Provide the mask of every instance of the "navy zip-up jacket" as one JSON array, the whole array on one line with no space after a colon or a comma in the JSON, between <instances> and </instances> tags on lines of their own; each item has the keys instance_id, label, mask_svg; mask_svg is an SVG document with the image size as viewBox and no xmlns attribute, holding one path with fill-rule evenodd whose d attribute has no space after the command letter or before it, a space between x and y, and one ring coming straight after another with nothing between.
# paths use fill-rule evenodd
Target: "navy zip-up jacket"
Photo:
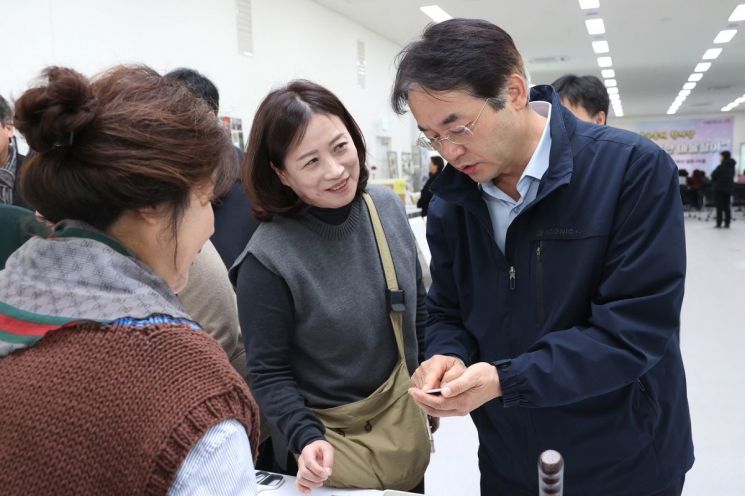
<instances>
[{"instance_id":1,"label":"navy zip-up jacket","mask_svg":"<svg viewBox=\"0 0 745 496\"><path fill-rule=\"evenodd\" d=\"M491 362L497 367L504 395L471 412L478 430L482 494L537 495L537 458L544 449L557 449L566 459L564 495L644 496L653 494L679 481L694 461L684 370L679 345L679 322L686 270L684 227L676 164L657 145L631 132L581 122L562 106L550 86L532 89L531 99L551 102L550 130L552 141L549 166L541 181L536 199L515 218L507 232L504 254L496 244L488 210L477 184L451 166L446 168L434 184L427 226L433 282L428 297L427 355L456 355L466 363Z\"/></svg>"}]
</instances>

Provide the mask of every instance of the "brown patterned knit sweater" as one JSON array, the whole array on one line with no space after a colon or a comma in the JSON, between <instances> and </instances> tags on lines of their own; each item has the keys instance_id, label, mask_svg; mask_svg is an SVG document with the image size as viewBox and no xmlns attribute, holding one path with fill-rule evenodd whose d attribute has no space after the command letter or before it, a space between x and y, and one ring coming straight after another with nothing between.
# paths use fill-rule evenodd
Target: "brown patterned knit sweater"
<instances>
[{"instance_id":1,"label":"brown patterned knit sweater","mask_svg":"<svg viewBox=\"0 0 745 496\"><path fill-rule=\"evenodd\" d=\"M34 347L16 352L0 360L0 493L6 496L35 495L165 495L190 449L210 427L224 420L237 419L245 426L255 453L258 445L258 410L244 380L233 370L219 345L204 333L176 324L131 328L119 325L86 324L51 332Z\"/></svg>"}]
</instances>

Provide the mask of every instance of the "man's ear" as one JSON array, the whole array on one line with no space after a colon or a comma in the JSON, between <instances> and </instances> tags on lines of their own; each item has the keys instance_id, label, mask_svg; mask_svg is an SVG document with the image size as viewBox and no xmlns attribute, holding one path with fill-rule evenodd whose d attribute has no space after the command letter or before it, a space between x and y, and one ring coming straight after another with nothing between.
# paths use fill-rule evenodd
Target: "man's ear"
<instances>
[{"instance_id":1,"label":"man's ear","mask_svg":"<svg viewBox=\"0 0 745 496\"><path fill-rule=\"evenodd\" d=\"M505 85L505 90L509 104L513 105L518 109L523 108L528 105L529 99L529 90L527 80L521 74L514 73L509 76Z\"/></svg>"},{"instance_id":2,"label":"man's ear","mask_svg":"<svg viewBox=\"0 0 745 496\"><path fill-rule=\"evenodd\" d=\"M290 187L286 175L286 171L282 169L277 168L271 161L270 165L275 173L276 173L282 184L288 187Z\"/></svg>"},{"instance_id":3,"label":"man's ear","mask_svg":"<svg viewBox=\"0 0 745 496\"><path fill-rule=\"evenodd\" d=\"M607 118L605 111L600 111L594 116L593 121L595 124L604 125L606 124Z\"/></svg>"}]
</instances>

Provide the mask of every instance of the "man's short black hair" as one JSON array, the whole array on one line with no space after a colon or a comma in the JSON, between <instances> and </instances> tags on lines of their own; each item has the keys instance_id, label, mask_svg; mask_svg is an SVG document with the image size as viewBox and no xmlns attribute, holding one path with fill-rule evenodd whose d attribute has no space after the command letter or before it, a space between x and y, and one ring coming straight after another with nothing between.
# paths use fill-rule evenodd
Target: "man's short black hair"
<instances>
[{"instance_id":1,"label":"man's short black hair","mask_svg":"<svg viewBox=\"0 0 745 496\"><path fill-rule=\"evenodd\" d=\"M219 93L217 88L207 77L195 70L187 68L178 68L164 75L166 78L176 80L184 84L198 97L206 101L215 113L218 114L219 108Z\"/></svg>"},{"instance_id":2,"label":"man's short black hair","mask_svg":"<svg viewBox=\"0 0 745 496\"><path fill-rule=\"evenodd\" d=\"M573 74L569 74L561 77L551 84L562 100L567 100L574 106L582 106L592 118L602 111L608 116L610 101L606 88L599 78L591 75L581 76L577 76Z\"/></svg>"},{"instance_id":3,"label":"man's short black hair","mask_svg":"<svg viewBox=\"0 0 745 496\"><path fill-rule=\"evenodd\" d=\"M485 20L456 18L427 26L420 39L409 44L396 56L397 71L391 97L392 108L400 115L406 112L408 92L417 85L433 91L461 90L476 98L489 98L489 105L500 110L505 104L501 94L511 74L516 73L526 78L522 58L509 34L497 26Z\"/></svg>"},{"instance_id":4,"label":"man's short black hair","mask_svg":"<svg viewBox=\"0 0 745 496\"><path fill-rule=\"evenodd\" d=\"M0 125L4 125L8 123L12 123L13 117L13 111L9 104L4 97L0 94Z\"/></svg>"},{"instance_id":5,"label":"man's short black hair","mask_svg":"<svg viewBox=\"0 0 745 496\"><path fill-rule=\"evenodd\" d=\"M727 160L731 158L731 152L727 150L723 151L720 154L723 159Z\"/></svg>"}]
</instances>

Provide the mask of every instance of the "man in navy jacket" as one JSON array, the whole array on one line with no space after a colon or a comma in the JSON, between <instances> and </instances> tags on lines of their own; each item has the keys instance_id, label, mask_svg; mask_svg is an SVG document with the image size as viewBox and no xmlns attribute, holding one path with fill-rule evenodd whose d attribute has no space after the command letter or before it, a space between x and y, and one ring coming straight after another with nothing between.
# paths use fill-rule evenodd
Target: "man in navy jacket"
<instances>
[{"instance_id":1,"label":"man in navy jacket","mask_svg":"<svg viewBox=\"0 0 745 496\"><path fill-rule=\"evenodd\" d=\"M693 450L684 371L679 345L679 322L685 275L684 225L675 163L657 145L633 133L579 121L564 107L550 86L535 87L530 93L521 56L508 33L485 21L454 19L431 26L401 53L391 101L397 113L410 108L423 134L423 143L435 148L450 164L434 184L427 229L433 282L428 297L427 359L414 374L411 395L428 414L438 417L471 414L478 430L482 495L537 495L536 459L544 449L556 449L565 456L565 495L646 496L681 495L685 473L693 464ZM442 396L424 392L441 386Z\"/></svg>"}]
</instances>

